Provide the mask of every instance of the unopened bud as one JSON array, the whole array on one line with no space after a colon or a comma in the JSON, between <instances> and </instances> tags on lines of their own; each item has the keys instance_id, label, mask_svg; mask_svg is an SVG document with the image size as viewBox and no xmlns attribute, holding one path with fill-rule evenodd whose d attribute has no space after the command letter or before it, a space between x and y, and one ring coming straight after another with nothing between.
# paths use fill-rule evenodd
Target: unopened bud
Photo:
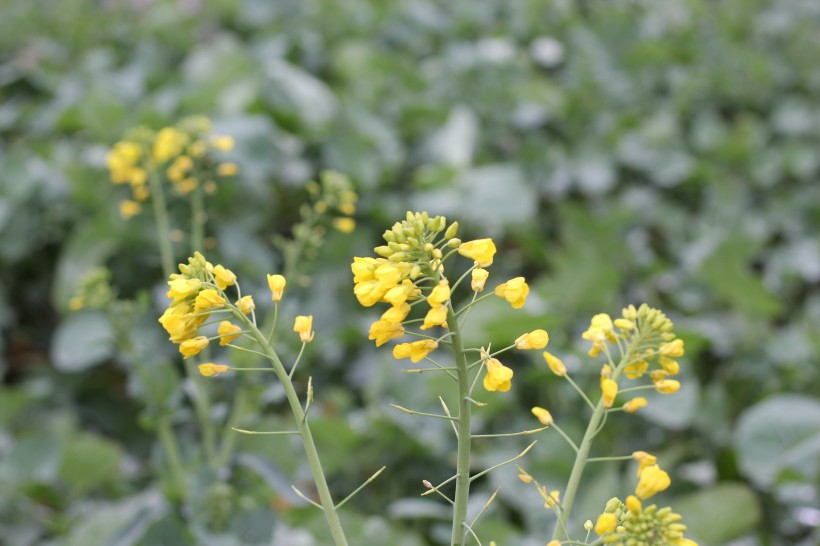
<instances>
[{"instance_id":1,"label":"unopened bud","mask_svg":"<svg viewBox=\"0 0 820 546\"><path fill-rule=\"evenodd\" d=\"M380 256L386 258L393 254L395 252L388 246L381 246L374 248L374 252Z\"/></svg>"},{"instance_id":2,"label":"unopened bud","mask_svg":"<svg viewBox=\"0 0 820 546\"><path fill-rule=\"evenodd\" d=\"M458 229L459 226L457 221L455 221L448 227L445 233L445 238L451 239L454 238L457 233Z\"/></svg>"},{"instance_id":3,"label":"unopened bud","mask_svg":"<svg viewBox=\"0 0 820 546\"><path fill-rule=\"evenodd\" d=\"M619 498L614 497L607 501L605 508L605 512L610 513L614 513L621 507L621 502Z\"/></svg>"},{"instance_id":4,"label":"unopened bud","mask_svg":"<svg viewBox=\"0 0 820 546\"><path fill-rule=\"evenodd\" d=\"M441 259L442 257L442 253L440 249L436 248L434 248L432 252L432 256L437 259Z\"/></svg>"},{"instance_id":5,"label":"unopened bud","mask_svg":"<svg viewBox=\"0 0 820 546\"><path fill-rule=\"evenodd\" d=\"M386 242L391 243L395 243L396 239L395 235L392 231L388 230L386 230L383 234L383 238Z\"/></svg>"},{"instance_id":6,"label":"unopened bud","mask_svg":"<svg viewBox=\"0 0 820 546\"><path fill-rule=\"evenodd\" d=\"M461 239L456 238L452 238L448 241L447 245L451 248L458 248L461 244L462 243Z\"/></svg>"},{"instance_id":7,"label":"unopened bud","mask_svg":"<svg viewBox=\"0 0 820 546\"><path fill-rule=\"evenodd\" d=\"M421 481L425 487L432 490L433 486L428 480L425 479Z\"/></svg>"},{"instance_id":8,"label":"unopened bud","mask_svg":"<svg viewBox=\"0 0 820 546\"><path fill-rule=\"evenodd\" d=\"M591 531L593 528L593 522L590 520L586 520L584 524L584 528L587 532L591 532Z\"/></svg>"}]
</instances>

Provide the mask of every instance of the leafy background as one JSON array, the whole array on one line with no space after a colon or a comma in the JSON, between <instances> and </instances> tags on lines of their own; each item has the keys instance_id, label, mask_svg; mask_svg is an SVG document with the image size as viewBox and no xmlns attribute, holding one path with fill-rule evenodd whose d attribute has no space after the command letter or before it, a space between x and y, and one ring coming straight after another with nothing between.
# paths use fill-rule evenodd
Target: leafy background
<instances>
[{"instance_id":1,"label":"leafy background","mask_svg":"<svg viewBox=\"0 0 820 546\"><path fill-rule=\"evenodd\" d=\"M376 245L381 231L408 210L423 209L461 221L465 237L493 236L501 247L492 278L526 275L534 290L523 313L490 304L472 317L471 341L505 343L536 324L551 331L551 344L583 384L593 384L598 367L588 362L578 338L590 314L644 301L667 310L687 344L682 392L652 402L644 413L614 420L598 444L604 454L645 449L659 454L675 483L660 499L684 514L693 535L704 545L813 545L818 543L820 291L820 65L820 4L795 0L572 2L568 0L465 1L71 0L7 0L0 7L0 439L0 545L328 544L320 517L290 492L289 483L307 478L296 445L285 439L239 438L230 476L214 476L202 469L194 420L173 350L155 322L164 298L151 217L123 221L116 212L120 191L107 182L105 151L131 126L160 127L190 113L211 116L218 132L235 135L240 176L209 201L211 258L229 266L264 299L264 274L283 267L273 237L289 235L306 183L327 167L349 174L360 194L359 227L351 236L331 232L320 253L300 264L302 286L289 292L288 314L315 314L318 335L308 354L319 402L313 422L335 495L342 496L383 464L389 471L343 509L354 544L433 545L447 541L447 510L418 496L421 480L446 478L453 445L445 429L388 410L387 402L433 408L441 379L403 375L387 351L367 344L364 333L375 312L356 305L347 263ZM534 403L548 407L569 433L579 434L585 421L578 402L535 356L511 358L517 377L511 393L489 396L478 425L492 432L532 427L527 411ZM511 470L499 472L477 485L477 509L497 486L504 486L479 534L500 544L544 544L552 519ZM219 423L239 390L251 392L245 428L287 427L277 386L230 378L210 383ZM197 503L176 508L163 497L163 461L152 429L159 415L172 415ZM69 312L67 303L83 274L101 264L111 269L118 321L99 311ZM580 500L578 525L598 513L605 499L634 487L631 467L593 467ZM547 433L524 463L541 482L560 488L568 472L568 449ZM477 464L484 467L517 452L525 444L510 440L477 445Z\"/></svg>"}]
</instances>

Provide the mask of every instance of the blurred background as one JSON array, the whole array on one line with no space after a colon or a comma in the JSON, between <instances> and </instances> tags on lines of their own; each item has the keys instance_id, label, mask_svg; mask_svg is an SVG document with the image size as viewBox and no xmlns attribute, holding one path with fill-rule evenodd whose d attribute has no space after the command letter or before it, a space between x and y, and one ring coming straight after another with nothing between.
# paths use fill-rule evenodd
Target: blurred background
<instances>
[{"instance_id":1,"label":"blurred background","mask_svg":"<svg viewBox=\"0 0 820 546\"><path fill-rule=\"evenodd\" d=\"M489 283L524 274L533 290L523 312L494 301L475 311L468 328L471 344L506 346L522 332L541 326L580 384L594 387L600 364L590 361L580 337L591 315L645 302L665 310L686 342L681 391L633 415L613 417L597 443L598 455L652 451L673 477L673 486L655 499L681 513L701 546L820 545L820 334L820 3L801 0L652 1L472 0L389 2L377 0L4 0L0 8L0 545L327 546L321 514L293 494L290 483L311 490L300 446L289 437L239 436L228 431L230 463L214 472L203 463L198 426L176 349L155 321L166 304L155 230L150 212L125 221L118 212L124 189L110 184L105 154L133 126L163 127L194 113L212 118L215 133L233 135L239 174L208 198L208 258L231 268L263 308L268 300L265 273L293 271L282 314L286 330L296 314L314 314L317 334L299 371L313 376L317 399L311 418L334 496L340 499L384 464L388 470L342 509L352 545L428 546L449 543L449 510L422 493L421 481L448 478L455 448L448 428L390 410L388 402L435 411L442 378L400 373L403 365L365 338L379 311L361 308L353 296L349 262L380 244L380 233L413 209L460 220L462 239L494 237L499 250ZM582 403L546 366L538 351L504 359L517 375L510 393L485 393L475 426L485 432L534 429L530 406L546 406L567 432L579 438L587 419ZM507 467L475 483L476 512L498 485L502 489L477 532L500 545L544 545L554 521L539 496ZM310 195L305 186L326 168L347 174L359 195L356 230L348 234L330 229L294 263L286 264L277 241L290 240ZM241 429L272 430L290 426L282 391L269 377L230 376L206 382L212 401L211 419L220 430L238 405ZM576 530L612 496L625 497L634 487L634 466L613 464L589 467L577 508ZM562 490L571 464L571 451L549 430L521 464L543 484ZM168 498L166 467L156 430L169 422L180 443L190 497L182 505ZM485 468L515 454L529 442L527 437L476 442L476 467ZM72 312L69 302L83 282L99 294L98 307ZM184 199L173 198L173 228L186 229ZM299 347L284 334L281 351L292 359ZM177 262L189 254L177 244Z\"/></svg>"}]
</instances>

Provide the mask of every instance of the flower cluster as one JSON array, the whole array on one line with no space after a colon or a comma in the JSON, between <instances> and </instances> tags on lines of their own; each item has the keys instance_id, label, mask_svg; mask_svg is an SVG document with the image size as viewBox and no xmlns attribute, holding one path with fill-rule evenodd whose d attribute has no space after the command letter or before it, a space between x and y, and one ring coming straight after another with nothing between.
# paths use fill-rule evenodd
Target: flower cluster
<instances>
[{"instance_id":1,"label":"flower cluster","mask_svg":"<svg viewBox=\"0 0 820 546\"><path fill-rule=\"evenodd\" d=\"M630 495L623 504L618 498L613 498L608 502L604 512L598 518L595 528L595 532L602 537L602 543L617 546L698 546L695 542L684 537L686 526L679 521L683 518L668 507L660 509L654 504L644 508L640 500L635 496Z\"/></svg>"},{"instance_id":2,"label":"flower cluster","mask_svg":"<svg viewBox=\"0 0 820 546\"><path fill-rule=\"evenodd\" d=\"M151 196L150 177L154 176L168 181L178 195L186 195L201 185L207 193L214 192L216 187L215 178L234 176L238 170L236 164L229 162L219 162L215 157L217 153L230 151L233 147L233 137L212 134L211 121L201 115L181 119L177 125L163 128L156 133L142 126L133 130L122 140L116 143L106 157L111 179L114 184L129 184L132 198L119 203L122 217L129 218L140 212L142 203Z\"/></svg>"}]
</instances>

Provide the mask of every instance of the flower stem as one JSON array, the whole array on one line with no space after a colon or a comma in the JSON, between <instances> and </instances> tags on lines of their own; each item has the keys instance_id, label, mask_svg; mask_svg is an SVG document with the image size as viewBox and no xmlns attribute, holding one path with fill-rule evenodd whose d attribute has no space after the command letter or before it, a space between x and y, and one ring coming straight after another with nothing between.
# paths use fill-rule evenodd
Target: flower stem
<instances>
[{"instance_id":1,"label":"flower stem","mask_svg":"<svg viewBox=\"0 0 820 546\"><path fill-rule=\"evenodd\" d=\"M257 342L270 359L275 373L283 387L301 437L310 468L327 522L333 539L336 546L347 546L348 544L339 518L322 468L317 449L310 430L308 421L288 373L273 347L269 344L266 337L248 318L237 311L235 314L238 319L242 320Z\"/></svg>"},{"instance_id":2,"label":"flower stem","mask_svg":"<svg viewBox=\"0 0 820 546\"><path fill-rule=\"evenodd\" d=\"M149 183L151 187L152 201L155 222L157 229L157 240L160 251L161 261L163 272L166 279L173 273L173 256L172 245L170 237L170 227L166 202L162 187L155 171L151 170L149 176Z\"/></svg>"},{"instance_id":3,"label":"flower stem","mask_svg":"<svg viewBox=\"0 0 820 546\"><path fill-rule=\"evenodd\" d=\"M452 334L451 340L457 369L459 404L459 411L457 423L458 442L456 490L454 500L453 522L451 540L451 546L462 546L464 542L470 483L471 427L471 404L469 400L469 393L470 387L468 366L461 333L454 310L449 306L447 322Z\"/></svg>"},{"instance_id":4,"label":"flower stem","mask_svg":"<svg viewBox=\"0 0 820 546\"><path fill-rule=\"evenodd\" d=\"M159 419L157 427L158 434L167 458L170 469L173 485L172 495L168 495L174 499L183 499L186 491L184 477L184 473L178 445L170 424L170 420L168 416L164 416Z\"/></svg>"},{"instance_id":5,"label":"flower stem","mask_svg":"<svg viewBox=\"0 0 820 546\"><path fill-rule=\"evenodd\" d=\"M204 192L201 183L197 183L197 187L193 191L191 197L191 232L190 239L192 256L195 251L204 251L204 230L206 219L204 204Z\"/></svg>"}]
</instances>

